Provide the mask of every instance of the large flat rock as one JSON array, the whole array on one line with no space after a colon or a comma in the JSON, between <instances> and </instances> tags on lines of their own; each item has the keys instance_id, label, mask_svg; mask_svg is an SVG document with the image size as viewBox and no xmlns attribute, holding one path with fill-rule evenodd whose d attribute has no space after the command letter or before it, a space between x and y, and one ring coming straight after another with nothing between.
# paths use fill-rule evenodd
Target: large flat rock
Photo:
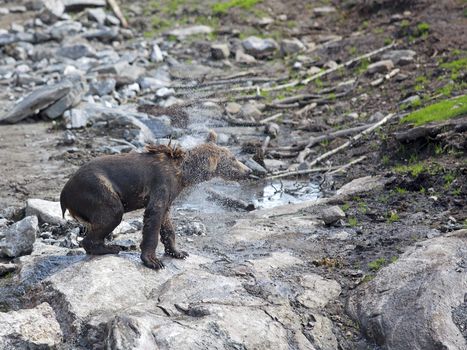
<instances>
[{"instance_id":1,"label":"large flat rock","mask_svg":"<svg viewBox=\"0 0 467 350\"><path fill-rule=\"evenodd\" d=\"M452 315L453 309L464 303L467 290L467 271L465 263L467 259L467 230L462 230L440 237L433 238L417 244L409 249L394 263L382 269L372 281L360 287L349 300L348 309L353 318L359 322L363 331L383 349L394 350L416 349L425 350L445 349L456 350L467 349L467 343L460 330L453 321Z\"/></svg>"}]
</instances>

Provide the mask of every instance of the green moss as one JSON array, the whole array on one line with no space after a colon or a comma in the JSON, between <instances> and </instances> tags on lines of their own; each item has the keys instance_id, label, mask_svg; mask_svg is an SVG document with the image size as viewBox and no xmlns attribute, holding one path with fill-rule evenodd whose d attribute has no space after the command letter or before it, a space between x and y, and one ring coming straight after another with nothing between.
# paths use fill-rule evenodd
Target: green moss
<instances>
[{"instance_id":1,"label":"green moss","mask_svg":"<svg viewBox=\"0 0 467 350\"><path fill-rule=\"evenodd\" d=\"M427 171L427 168L421 163L415 163L417 164L405 165L399 165L393 168L394 172L399 173L409 173L414 177L418 176L420 174Z\"/></svg>"},{"instance_id":2,"label":"green moss","mask_svg":"<svg viewBox=\"0 0 467 350\"><path fill-rule=\"evenodd\" d=\"M395 189L396 193L400 194L402 195L407 193L408 192L407 189L399 187L396 187Z\"/></svg>"},{"instance_id":3,"label":"green moss","mask_svg":"<svg viewBox=\"0 0 467 350\"><path fill-rule=\"evenodd\" d=\"M390 223L393 223L399 221L400 219L399 215L395 211L391 211L389 215L388 216L388 220L386 220Z\"/></svg>"},{"instance_id":4,"label":"green moss","mask_svg":"<svg viewBox=\"0 0 467 350\"><path fill-rule=\"evenodd\" d=\"M376 271L380 270L380 269L386 265L386 260L383 256L382 258L379 258L369 263L368 262L368 266L371 270Z\"/></svg>"},{"instance_id":5,"label":"green moss","mask_svg":"<svg viewBox=\"0 0 467 350\"><path fill-rule=\"evenodd\" d=\"M393 41L392 38L388 38L390 37L384 39L384 45L390 45L392 42Z\"/></svg>"},{"instance_id":6,"label":"green moss","mask_svg":"<svg viewBox=\"0 0 467 350\"><path fill-rule=\"evenodd\" d=\"M441 64L440 67L452 71L458 72L463 70L467 70L467 57L465 58L463 58L449 62Z\"/></svg>"},{"instance_id":7,"label":"green moss","mask_svg":"<svg viewBox=\"0 0 467 350\"><path fill-rule=\"evenodd\" d=\"M217 4L212 5L212 9L215 14L224 14L228 12L231 8L236 8L234 7L241 8L246 10L250 9L262 1L260 0L228 0L230 1L219 3L215 3Z\"/></svg>"},{"instance_id":8,"label":"green moss","mask_svg":"<svg viewBox=\"0 0 467 350\"><path fill-rule=\"evenodd\" d=\"M341 206L341 209L345 212L349 210L350 208L350 203L347 202L345 203Z\"/></svg>"},{"instance_id":9,"label":"green moss","mask_svg":"<svg viewBox=\"0 0 467 350\"><path fill-rule=\"evenodd\" d=\"M368 58L364 58L366 59L361 60L359 65L356 70L356 71L358 74L362 74L366 72L370 63L369 59Z\"/></svg>"},{"instance_id":10,"label":"green moss","mask_svg":"<svg viewBox=\"0 0 467 350\"><path fill-rule=\"evenodd\" d=\"M417 126L425 124L431 122L436 121L440 121L449 119L454 118L458 116L467 114L467 95L464 95L453 99L441 101L411 113L403 118L401 122L408 123L413 123Z\"/></svg>"},{"instance_id":11,"label":"green moss","mask_svg":"<svg viewBox=\"0 0 467 350\"><path fill-rule=\"evenodd\" d=\"M362 283L366 283L369 282L375 278L375 276L371 274L367 274L363 277L362 282Z\"/></svg>"},{"instance_id":12,"label":"green moss","mask_svg":"<svg viewBox=\"0 0 467 350\"><path fill-rule=\"evenodd\" d=\"M348 219L348 223L350 227L356 227L358 223L357 218L355 217L351 217Z\"/></svg>"},{"instance_id":13,"label":"green moss","mask_svg":"<svg viewBox=\"0 0 467 350\"><path fill-rule=\"evenodd\" d=\"M417 25L418 33L419 37L420 36L429 32L430 28L430 26L429 24L425 22L422 22Z\"/></svg>"}]
</instances>

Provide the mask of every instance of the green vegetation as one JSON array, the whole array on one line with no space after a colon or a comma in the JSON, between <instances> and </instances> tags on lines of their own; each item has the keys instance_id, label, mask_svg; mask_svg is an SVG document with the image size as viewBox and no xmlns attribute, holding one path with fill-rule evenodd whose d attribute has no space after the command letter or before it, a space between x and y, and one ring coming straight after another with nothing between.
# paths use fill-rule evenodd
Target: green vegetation
<instances>
[{"instance_id":1,"label":"green vegetation","mask_svg":"<svg viewBox=\"0 0 467 350\"><path fill-rule=\"evenodd\" d=\"M394 172L399 173L410 173L413 177L417 177L420 174L428 170L427 169L422 163L415 163L417 164L403 165L399 165L393 168Z\"/></svg>"},{"instance_id":2,"label":"green vegetation","mask_svg":"<svg viewBox=\"0 0 467 350\"><path fill-rule=\"evenodd\" d=\"M392 38L388 38L390 37L384 39L384 45L390 45L392 42L393 41Z\"/></svg>"},{"instance_id":3,"label":"green vegetation","mask_svg":"<svg viewBox=\"0 0 467 350\"><path fill-rule=\"evenodd\" d=\"M419 36L426 35L429 31L430 30L430 26L429 24L425 22L422 22L417 25L418 34Z\"/></svg>"},{"instance_id":4,"label":"green vegetation","mask_svg":"<svg viewBox=\"0 0 467 350\"><path fill-rule=\"evenodd\" d=\"M382 158L382 165L386 167L389 165L390 161L390 159L388 155L384 155Z\"/></svg>"},{"instance_id":5,"label":"green vegetation","mask_svg":"<svg viewBox=\"0 0 467 350\"><path fill-rule=\"evenodd\" d=\"M350 208L350 203L347 202L345 203L341 206L341 209L345 212L349 210Z\"/></svg>"},{"instance_id":6,"label":"green vegetation","mask_svg":"<svg viewBox=\"0 0 467 350\"><path fill-rule=\"evenodd\" d=\"M377 271L381 269L381 268L385 266L387 261L386 260L384 257L381 257L369 263L368 262L368 267L373 271Z\"/></svg>"},{"instance_id":7,"label":"green vegetation","mask_svg":"<svg viewBox=\"0 0 467 350\"><path fill-rule=\"evenodd\" d=\"M456 71L457 72L463 70L467 70L467 58L462 58L457 60L441 64L441 68L447 69L452 71Z\"/></svg>"},{"instance_id":8,"label":"green vegetation","mask_svg":"<svg viewBox=\"0 0 467 350\"><path fill-rule=\"evenodd\" d=\"M217 3L212 6L212 9L215 14L224 14L228 12L231 8L236 8L234 7L245 9L247 10L250 9L260 2L262 0L228 0L230 1L219 3Z\"/></svg>"},{"instance_id":9,"label":"green vegetation","mask_svg":"<svg viewBox=\"0 0 467 350\"><path fill-rule=\"evenodd\" d=\"M356 227L358 224L357 218L355 217L351 217L348 219L348 223L350 227Z\"/></svg>"},{"instance_id":10,"label":"green vegetation","mask_svg":"<svg viewBox=\"0 0 467 350\"><path fill-rule=\"evenodd\" d=\"M460 196L462 192L462 188L460 187L457 188L452 190L452 194L455 196Z\"/></svg>"},{"instance_id":11,"label":"green vegetation","mask_svg":"<svg viewBox=\"0 0 467 350\"><path fill-rule=\"evenodd\" d=\"M375 278L375 276L371 274L367 274L363 277L362 282L362 283L366 283L369 282Z\"/></svg>"},{"instance_id":12,"label":"green vegetation","mask_svg":"<svg viewBox=\"0 0 467 350\"><path fill-rule=\"evenodd\" d=\"M400 219L399 215L395 211L391 211L388 217L388 221L389 223L393 223L399 221Z\"/></svg>"},{"instance_id":13,"label":"green vegetation","mask_svg":"<svg viewBox=\"0 0 467 350\"><path fill-rule=\"evenodd\" d=\"M431 122L436 121L440 121L449 119L454 118L461 115L467 114L467 95L463 95L453 99L446 100L433 104L421 109L411 113L402 119L402 122L408 122L413 123L418 126Z\"/></svg>"},{"instance_id":14,"label":"green vegetation","mask_svg":"<svg viewBox=\"0 0 467 350\"><path fill-rule=\"evenodd\" d=\"M452 183L456 180L456 177L454 173L450 172L443 176L444 184L443 188L447 190L451 187Z\"/></svg>"},{"instance_id":15,"label":"green vegetation","mask_svg":"<svg viewBox=\"0 0 467 350\"><path fill-rule=\"evenodd\" d=\"M356 70L356 71L358 74L362 74L366 72L370 63L369 59L366 58L362 60L361 61L359 65Z\"/></svg>"},{"instance_id":16,"label":"green vegetation","mask_svg":"<svg viewBox=\"0 0 467 350\"><path fill-rule=\"evenodd\" d=\"M399 187L396 187L395 189L396 193L400 194L402 195L407 193L408 192L407 189Z\"/></svg>"},{"instance_id":17,"label":"green vegetation","mask_svg":"<svg viewBox=\"0 0 467 350\"><path fill-rule=\"evenodd\" d=\"M362 214L366 214L368 211L368 205L364 202L359 202L358 205L358 211Z\"/></svg>"}]
</instances>

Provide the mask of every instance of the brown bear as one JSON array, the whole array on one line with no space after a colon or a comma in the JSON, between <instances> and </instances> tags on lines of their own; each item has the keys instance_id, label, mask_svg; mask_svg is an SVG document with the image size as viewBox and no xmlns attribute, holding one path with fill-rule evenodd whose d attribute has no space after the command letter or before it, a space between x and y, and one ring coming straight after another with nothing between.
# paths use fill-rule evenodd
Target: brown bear
<instances>
[{"instance_id":1,"label":"brown bear","mask_svg":"<svg viewBox=\"0 0 467 350\"><path fill-rule=\"evenodd\" d=\"M145 266L155 269L163 268L163 264L156 256L155 252L160 236L165 248L165 253L175 258L182 259L187 257L188 253L175 249L175 231L169 216L170 205L184 188L219 176L229 181L248 177L250 169L236 159L229 150L215 145L215 134L211 133L206 143L185 151L180 148L163 145L147 145L145 153L132 153L99 157L82 166L68 181L61 192L60 200L63 216L67 209L74 218L86 226L86 236L81 243L88 254L98 255L105 254L117 254L120 250L119 246L103 244L105 239L121 221L124 213L145 207L144 217L143 236L141 247L141 258Z\"/></svg>"}]
</instances>

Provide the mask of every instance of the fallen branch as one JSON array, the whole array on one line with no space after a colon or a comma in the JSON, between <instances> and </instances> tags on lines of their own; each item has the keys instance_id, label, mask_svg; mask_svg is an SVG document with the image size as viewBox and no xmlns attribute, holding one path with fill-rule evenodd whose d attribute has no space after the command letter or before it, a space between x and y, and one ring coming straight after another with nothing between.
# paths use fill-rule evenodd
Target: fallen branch
<instances>
[{"instance_id":1,"label":"fallen branch","mask_svg":"<svg viewBox=\"0 0 467 350\"><path fill-rule=\"evenodd\" d=\"M303 85L307 85L312 81L322 77L323 76L329 74L338 70L342 68L347 67L353 64L362 60L373 56L379 53L389 49L393 47L395 44L395 42L392 42L391 44L378 49L363 55L357 57L336 66L337 67L331 68L313 75L310 77L301 81L302 86Z\"/></svg>"},{"instance_id":2,"label":"fallen branch","mask_svg":"<svg viewBox=\"0 0 467 350\"><path fill-rule=\"evenodd\" d=\"M462 118L460 119L454 119L443 122L433 124L429 124L417 127L412 128L406 131L395 133L394 135L397 140L401 142L409 142L421 138L426 138L433 137L449 129L458 132L463 132L467 130L467 118Z\"/></svg>"},{"instance_id":3,"label":"fallen branch","mask_svg":"<svg viewBox=\"0 0 467 350\"><path fill-rule=\"evenodd\" d=\"M304 162L308 155L311 154L311 148L317 144L324 141L330 141L335 139L339 137L351 135L366 129L370 127L375 124L365 125L337 131L321 135L317 137L311 137L307 144L303 143L297 144L297 147L304 146L300 149L303 149L299 154L297 158L297 162L300 163Z\"/></svg>"},{"instance_id":4,"label":"fallen branch","mask_svg":"<svg viewBox=\"0 0 467 350\"><path fill-rule=\"evenodd\" d=\"M264 158L264 154L265 154L269 144L271 138L269 137L271 136L267 136L264 141L261 148L263 156Z\"/></svg>"},{"instance_id":5,"label":"fallen branch","mask_svg":"<svg viewBox=\"0 0 467 350\"><path fill-rule=\"evenodd\" d=\"M136 146L125 140L121 139L109 138L109 141L112 141L116 143L127 145L133 148L134 149L139 149Z\"/></svg>"},{"instance_id":6,"label":"fallen branch","mask_svg":"<svg viewBox=\"0 0 467 350\"><path fill-rule=\"evenodd\" d=\"M354 136L349 140L342 145L318 157L309 164L309 168L315 165L323 160L328 158L334 154L348 147L353 143L374 130L387 122L395 116L396 114L390 113L378 122L374 124L360 133Z\"/></svg>"},{"instance_id":7,"label":"fallen branch","mask_svg":"<svg viewBox=\"0 0 467 350\"><path fill-rule=\"evenodd\" d=\"M318 104L316 102L312 102L304 107L298 111L295 112L295 115L300 116L304 116L302 115L306 114L312 110L317 107Z\"/></svg>"},{"instance_id":8,"label":"fallen branch","mask_svg":"<svg viewBox=\"0 0 467 350\"><path fill-rule=\"evenodd\" d=\"M351 166L364 160L368 157L365 156L362 156L358 158L328 173L330 175L332 175L341 172L345 170Z\"/></svg>"},{"instance_id":9,"label":"fallen branch","mask_svg":"<svg viewBox=\"0 0 467 350\"><path fill-rule=\"evenodd\" d=\"M281 81L286 79L285 77L277 78L250 77L252 78L223 79L211 81L190 85L174 85L170 87L177 89L198 89L207 87L211 87L221 85L229 85L246 84L252 82L257 83L261 83L274 82Z\"/></svg>"},{"instance_id":10,"label":"fallen branch","mask_svg":"<svg viewBox=\"0 0 467 350\"><path fill-rule=\"evenodd\" d=\"M318 172L324 172L339 168L334 166L334 167L317 168L301 170L281 172L281 173L269 176L264 178L266 180L270 180L288 177L293 176L298 176L305 175Z\"/></svg>"},{"instance_id":11,"label":"fallen branch","mask_svg":"<svg viewBox=\"0 0 467 350\"><path fill-rule=\"evenodd\" d=\"M117 2L115 1L117 0L107 0L108 3L116 17L118 18L123 28L128 28L128 23L123 15Z\"/></svg>"},{"instance_id":12,"label":"fallen branch","mask_svg":"<svg viewBox=\"0 0 467 350\"><path fill-rule=\"evenodd\" d=\"M275 114L271 116L261 120L259 123L262 124L266 124L271 121L279 118L282 117L283 113L278 113L276 114Z\"/></svg>"}]
</instances>

